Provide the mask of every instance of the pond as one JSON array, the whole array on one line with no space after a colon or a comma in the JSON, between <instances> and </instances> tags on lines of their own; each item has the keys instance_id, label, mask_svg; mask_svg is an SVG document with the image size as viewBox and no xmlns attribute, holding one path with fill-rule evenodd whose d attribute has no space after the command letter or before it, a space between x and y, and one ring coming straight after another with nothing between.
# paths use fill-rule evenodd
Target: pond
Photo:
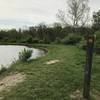
<instances>
[{"instance_id":1,"label":"pond","mask_svg":"<svg viewBox=\"0 0 100 100\"><path fill-rule=\"evenodd\" d=\"M0 45L0 70L2 66L6 67L7 69L14 61L18 60L19 51L20 53L24 48L29 50L33 50L32 57L29 59L35 59L35 58L43 56L45 53L45 51L33 48L28 47L26 46L12 45Z\"/></svg>"}]
</instances>

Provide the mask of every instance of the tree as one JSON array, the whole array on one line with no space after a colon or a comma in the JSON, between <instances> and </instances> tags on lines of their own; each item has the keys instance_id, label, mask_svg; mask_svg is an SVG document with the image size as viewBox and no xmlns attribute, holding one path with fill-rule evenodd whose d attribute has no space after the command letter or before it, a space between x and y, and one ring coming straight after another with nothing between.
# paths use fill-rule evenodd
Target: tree
<instances>
[{"instance_id":1,"label":"tree","mask_svg":"<svg viewBox=\"0 0 100 100\"><path fill-rule=\"evenodd\" d=\"M38 26L37 34L38 32L37 36L38 35L37 37L41 40L43 40L44 39L47 27L45 24L46 23L40 23Z\"/></svg>"},{"instance_id":2,"label":"tree","mask_svg":"<svg viewBox=\"0 0 100 100\"><path fill-rule=\"evenodd\" d=\"M61 38L62 37L61 30L62 32L62 27L60 23L54 23L53 26L54 33L53 31L54 35L53 34L54 38L60 37Z\"/></svg>"},{"instance_id":3,"label":"tree","mask_svg":"<svg viewBox=\"0 0 100 100\"><path fill-rule=\"evenodd\" d=\"M90 1L86 0L68 0L68 4L67 2L68 6L68 9L67 14L65 11L59 10L57 16L62 22L63 23L65 24L63 25L68 25L66 26L71 25L75 27L81 26L85 26L88 20L89 16L89 12L90 8L89 9L88 2Z\"/></svg>"},{"instance_id":4,"label":"tree","mask_svg":"<svg viewBox=\"0 0 100 100\"><path fill-rule=\"evenodd\" d=\"M100 9L98 12L94 12L93 17L93 28L96 30L100 30Z\"/></svg>"}]
</instances>

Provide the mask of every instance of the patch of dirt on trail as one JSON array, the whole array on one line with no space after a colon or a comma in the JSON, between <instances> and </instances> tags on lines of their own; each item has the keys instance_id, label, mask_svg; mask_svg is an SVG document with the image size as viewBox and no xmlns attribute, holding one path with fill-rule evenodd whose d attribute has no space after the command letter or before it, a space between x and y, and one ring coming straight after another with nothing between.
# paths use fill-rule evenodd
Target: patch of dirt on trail
<instances>
[{"instance_id":1,"label":"patch of dirt on trail","mask_svg":"<svg viewBox=\"0 0 100 100\"><path fill-rule=\"evenodd\" d=\"M83 100L82 96L82 92L81 94L80 90L77 90L73 92L70 96L71 99L74 100Z\"/></svg>"},{"instance_id":2,"label":"patch of dirt on trail","mask_svg":"<svg viewBox=\"0 0 100 100\"><path fill-rule=\"evenodd\" d=\"M21 73L15 73L17 74L12 74L8 76L7 76L0 80L0 92L2 92L2 91L10 88L15 86L20 83L22 83L25 79L25 75Z\"/></svg>"},{"instance_id":3,"label":"patch of dirt on trail","mask_svg":"<svg viewBox=\"0 0 100 100\"><path fill-rule=\"evenodd\" d=\"M54 64L60 62L60 60L51 60L45 63L48 65Z\"/></svg>"},{"instance_id":4,"label":"patch of dirt on trail","mask_svg":"<svg viewBox=\"0 0 100 100\"><path fill-rule=\"evenodd\" d=\"M87 99L83 99L83 95L81 91L79 90L77 90L73 92L70 96L71 100L85 100ZM96 91L90 92L91 98L91 99L95 100L93 99L97 100L100 100L100 93L99 92L95 90Z\"/></svg>"}]
</instances>

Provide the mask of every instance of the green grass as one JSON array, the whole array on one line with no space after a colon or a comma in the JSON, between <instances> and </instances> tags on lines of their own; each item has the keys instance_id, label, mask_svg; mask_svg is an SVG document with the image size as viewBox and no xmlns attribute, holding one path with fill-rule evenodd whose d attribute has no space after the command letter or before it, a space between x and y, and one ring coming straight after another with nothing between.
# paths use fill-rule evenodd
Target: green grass
<instances>
[{"instance_id":1,"label":"green grass","mask_svg":"<svg viewBox=\"0 0 100 100\"><path fill-rule=\"evenodd\" d=\"M71 100L70 95L75 91L78 89L81 91L82 91L83 85L83 75L85 63L85 52L74 46L55 45L42 45L42 48L43 47L48 49L48 53L43 57L37 59L22 63L20 62L15 63L17 64L12 65L12 67L5 72L1 74L1 78L10 74L10 73L17 72L23 72L26 74L27 78L24 83L12 88L11 91L5 91L1 93L0 92L0 96L2 96L5 98L2 100ZM93 92L99 92L95 94L97 95L99 94L100 88L100 56L96 56L95 54L94 59L92 81L92 85L91 87ZM50 60L60 59L60 62L52 65L46 65L45 63Z\"/></svg>"}]
</instances>

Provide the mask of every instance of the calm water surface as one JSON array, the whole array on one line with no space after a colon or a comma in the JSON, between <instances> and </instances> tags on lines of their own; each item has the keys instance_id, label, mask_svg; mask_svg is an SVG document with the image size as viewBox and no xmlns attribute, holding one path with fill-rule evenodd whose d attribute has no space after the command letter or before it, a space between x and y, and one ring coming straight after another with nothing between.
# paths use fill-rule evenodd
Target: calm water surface
<instances>
[{"instance_id":1,"label":"calm water surface","mask_svg":"<svg viewBox=\"0 0 100 100\"><path fill-rule=\"evenodd\" d=\"M41 50L33 48L30 48L26 46L22 46L12 45L0 45L0 70L2 66L6 67L7 68L11 65L13 61L18 60L19 51L20 53L24 48L29 50L33 50L32 56L31 59L34 59L38 57L43 56L45 52Z\"/></svg>"}]
</instances>

